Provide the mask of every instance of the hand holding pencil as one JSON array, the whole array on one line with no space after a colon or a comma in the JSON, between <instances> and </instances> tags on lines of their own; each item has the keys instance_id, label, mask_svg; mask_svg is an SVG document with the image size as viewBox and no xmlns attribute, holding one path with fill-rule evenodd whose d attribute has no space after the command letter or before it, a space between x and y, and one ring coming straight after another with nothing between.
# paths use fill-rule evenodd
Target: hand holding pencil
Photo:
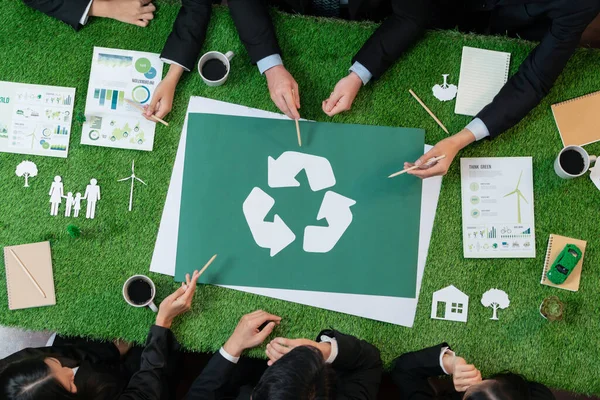
<instances>
[{"instance_id":1,"label":"hand holding pencil","mask_svg":"<svg viewBox=\"0 0 600 400\"><path fill-rule=\"evenodd\" d=\"M435 176L442 176L446 174L449 168L459 151L475 140L475 136L468 129L463 129L462 131L448 138L444 139L439 142L429 151L422 156L414 163L404 162L404 168L407 169L417 166L418 167L405 172L408 174L416 176L423 179ZM427 162L433 159L437 159L432 164Z\"/></svg>"}]
</instances>

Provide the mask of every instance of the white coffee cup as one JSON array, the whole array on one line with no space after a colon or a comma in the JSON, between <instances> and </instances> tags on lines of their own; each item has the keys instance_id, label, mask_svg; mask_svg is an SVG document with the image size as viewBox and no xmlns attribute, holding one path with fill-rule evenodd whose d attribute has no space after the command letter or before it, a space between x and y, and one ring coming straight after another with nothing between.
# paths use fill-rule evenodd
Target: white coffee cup
<instances>
[{"instance_id":1,"label":"white coffee cup","mask_svg":"<svg viewBox=\"0 0 600 400\"><path fill-rule=\"evenodd\" d=\"M554 163L554 169L556 173L560 178L565 179L572 179L584 175L588 171L591 162L596 162L596 156L590 156L585 149L580 146L570 145L563 148L559 153ZM583 159L584 165L582 170L575 174L566 171L561 164L560 160L561 156L567 151L574 151L580 154Z\"/></svg>"},{"instance_id":2,"label":"white coffee cup","mask_svg":"<svg viewBox=\"0 0 600 400\"><path fill-rule=\"evenodd\" d=\"M229 75L230 69L230 60L234 57L234 52L229 51L225 54L217 51L211 51L204 54L200 59L198 63L198 71L201 77L205 83L209 86L219 86L225 83ZM216 59L220 61L225 65L226 69L226 73L221 79L217 80L210 80L205 77L202 72L202 68L206 62L213 59Z\"/></svg>"},{"instance_id":3,"label":"white coffee cup","mask_svg":"<svg viewBox=\"0 0 600 400\"><path fill-rule=\"evenodd\" d=\"M124 298L127 303L134 307L144 307L148 306L153 312L158 312L158 309L154 303L155 294L156 292L155 285L152 280L148 277L144 275L135 275L131 277L124 283L122 292ZM129 296L128 289L131 283L138 280L141 280L146 282L151 288L151 297L142 303L137 303L131 300Z\"/></svg>"}]
</instances>

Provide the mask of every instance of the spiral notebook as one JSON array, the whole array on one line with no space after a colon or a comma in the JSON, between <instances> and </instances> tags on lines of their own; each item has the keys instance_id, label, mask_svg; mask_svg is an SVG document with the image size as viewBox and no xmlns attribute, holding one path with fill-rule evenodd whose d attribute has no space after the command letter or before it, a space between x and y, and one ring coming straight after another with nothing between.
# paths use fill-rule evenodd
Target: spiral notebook
<instances>
[{"instance_id":1,"label":"spiral notebook","mask_svg":"<svg viewBox=\"0 0 600 400\"><path fill-rule=\"evenodd\" d=\"M554 234L551 234L549 240L544 266L541 279L541 284L575 292L579 290L582 269L587 242L583 240L566 237ZM547 273L555 260L567 244L574 244L582 251L582 257L571 273L563 284L557 285L548 280Z\"/></svg>"},{"instance_id":2,"label":"spiral notebook","mask_svg":"<svg viewBox=\"0 0 600 400\"><path fill-rule=\"evenodd\" d=\"M497 95L508 79L511 54L506 52L501 52L464 46L463 49L457 96L455 107L455 113L470 116L475 116L488 104L492 102L493 98Z\"/></svg>"},{"instance_id":3,"label":"spiral notebook","mask_svg":"<svg viewBox=\"0 0 600 400\"><path fill-rule=\"evenodd\" d=\"M56 303L51 254L50 246L49 242L41 242L39 243L27 244L15 246L8 246L4 248L4 262L6 273L8 300L9 309L12 310L35 307L54 305ZM39 285L39 289L35 284ZM28 270L26 271L23 266Z\"/></svg>"},{"instance_id":4,"label":"spiral notebook","mask_svg":"<svg viewBox=\"0 0 600 400\"><path fill-rule=\"evenodd\" d=\"M573 145L577 145L581 146L595 142L600 141L600 112L600 91L552 105L551 108L564 146Z\"/></svg>"}]
</instances>

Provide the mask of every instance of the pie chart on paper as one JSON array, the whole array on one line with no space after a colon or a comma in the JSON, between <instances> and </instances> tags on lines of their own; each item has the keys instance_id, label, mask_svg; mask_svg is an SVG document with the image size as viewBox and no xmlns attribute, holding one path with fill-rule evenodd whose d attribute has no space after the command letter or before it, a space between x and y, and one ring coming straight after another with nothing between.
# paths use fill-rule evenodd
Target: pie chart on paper
<instances>
[{"instance_id":1,"label":"pie chart on paper","mask_svg":"<svg viewBox=\"0 0 600 400\"><path fill-rule=\"evenodd\" d=\"M147 102L150 98L150 93L149 89L145 86L141 85L134 87L132 91L132 96L133 100L139 103L143 104Z\"/></svg>"}]
</instances>

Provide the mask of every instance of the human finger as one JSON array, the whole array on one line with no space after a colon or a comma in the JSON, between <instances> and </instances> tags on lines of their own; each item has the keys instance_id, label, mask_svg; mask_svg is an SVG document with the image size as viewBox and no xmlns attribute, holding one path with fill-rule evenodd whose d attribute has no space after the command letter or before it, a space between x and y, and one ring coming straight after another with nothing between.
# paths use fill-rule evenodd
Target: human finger
<instances>
[{"instance_id":1,"label":"human finger","mask_svg":"<svg viewBox=\"0 0 600 400\"><path fill-rule=\"evenodd\" d=\"M272 342L266 345L267 354L271 360L275 361L279 359L285 354L290 351L283 352L274 346L273 342ZM283 347L282 347L282 348L286 349Z\"/></svg>"},{"instance_id":2,"label":"human finger","mask_svg":"<svg viewBox=\"0 0 600 400\"><path fill-rule=\"evenodd\" d=\"M295 104L298 109L300 108L300 100L298 84L295 81L294 84L294 92L293 90Z\"/></svg>"},{"instance_id":3,"label":"human finger","mask_svg":"<svg viewBox=\"0 0 600 400\"><path fill-rule=\"evenodd\" d=\"M264 328L256 334L255 338L257 343L261 343L271 334L274 329L276 325L274 322L269 322L271 323L267 324L265 328Z\"/></svg>"},{"instance_id":4,"label":"human finger","mask_svg":"<svg viewBox=\"0 0 600 400\"><path fill-rule=\"evenodd\" d=\"M287 116L292 119L293 119L293 117L287 105L283 96L277 96L274 100L275 103L280 110L282 112Z\"/></svg>"},{"instance_id":5,"label":"human finger","mask_svg":"<svg viewBox=\"0 0 600 400\"><path fill-rule=\"evenodd\" d=\"M152 2L152 0L140 0L140 2L142 5L146 5Z\"/></svg>"},{"instance_id":6,"label":"human finger","mask_svg":"<svg viewBox=\"0 0 600 400\"><path fill-rule=\"evenodd\" d=\"M296 120L300 118L300 116L297 110L296 102L292 93L287 91L283 94L284 99L289 110L291 114L291 118Z\"/></svg>"},{"instance_id":7,"label":"human finger","mask_svg":"<svg viewBox=\"0 0 600 400\"><path fill-rule=\"evenodd\" d=\"M155 111L154 115L158 118L162 118L168 114L171 110L172 109L171 102L167 103L162 101L158 103L158 107Z\"/></svg>"},{"instance_id":8,"label":"human finger","mask_svg":"<svg viewBox=\"0 0 600 400\"><path fill-rule=\"evenodd\" d=\"M274 340L269 344L273 349L274 351L282 355L286 354L291 351L293 347L284 346L276 340Z\"/></svg>"},{"instance_id":9,"label":"human finger","mask_svg":"<svg viewBox=\"0 0 600 400\"><path fill-rule=\"evenodd\" d=\"M187 288L185 286L181 286L174 292L170 295L165 298L165 300L175 300L182 296L186 291Z\"/></svg>"},{"instance_id":10,"label":"human finger","mask_svg":"<svg viewBox=\"0 0 600 400\"><path fill-rule=\"evenodd\" d=\"M140 15L139 14L139 19L149 21L154 19L154 17L153 13L149 12L145 13L144 13Z\"/></svg>"},{"instance_id":11,"label":"human finger","mask_svg":"<svg viewBox=\"0 0 600 400\"><path fill-rule=\"evenodd\" d=\"M145 115L146 119L150 119L149 117L154 114L157 105L160 99L160 92L156 91L153 96L150 103L145 108L144 117Z\"/></svg>"},{"instance_id":12,"label":"human finger","mask_svg":"<svg viewBox=\"0 0 600 400\"><path fill-rule=\"evenodd\" d=\"M187 285L187 289L182 298L185 301L191 303L191 301L193 297L197 287L197 281L200 275L199 276L199 271L195 270L191 278L189 278L189 273L186 277Z\"/></svg>"},{"instance_id":13,"label":"human finger","mask_svg":"<svg viewBox=\"0 0 600 400\"><path fill-rule=\"evenodd\" d=\"M421 166L431 159L439 155L438 153L439 153L438 149L435 147L425 153L417 160L416 160L414 164L418 166Z\"/></svg>"},{"instance_id":14,"label":"human finger","mask_svg":"<svg viewBox=\"0 0 600 400\"><path fill-rule=\"evenodd\" d=\"M133 24L138 26L141 27L148 27L146 26L150 23L146 20L141 20L135 20Z\"/></svg>"},{"instance_id":15,"label":"human finger","mask_svg":"<svg viewBox=\"0 0 600 400\"><path fill-rule=\"evenodd\" d=\"M324 108L325 113L329 115L329 114L337 104L340 99L341 99L343 95L340 91L336 91L334 90L326 101L325 110Z\"/></svg>"},{"instance_id":16,"label":"human finger","mask_svg":"<svg viewBox=\"0 0 600 400\"><path fill-rule=\"evenodd\" d=\"M348 98L346 96L342 96L339 100L334 106L327 114L330 116L333 116L341 112L346 111L350 109L350 106Z\"/></svg>"},{"instance_id":17,"label":"human finger","mask_svg":"<svg viewBox=\"0 0 600 400\"><path fill-rule=\"evenodd\" d=\"M258 327L268 321L271 321L277 324L281 321L281 317L268 313L264 311L259 312L261 313L255 314L252 318L252 322Z\"/></svg>"},{"instance_id":18,"label":"human finger","mask_svg":"<svg viewBox=\"0 0 600 400\"><path fill-rule=\"evenodd\" d=\"M152 13L156 10L156 6L154 4L150 3L151 4L147 4L142 7L141 7L140 11L143 13Z\"/></svg>"},{"instance_id":19,"label":"human finger","mask_svg":"<svg viewBox=\"0 0 600 400\"><path fill-rule=\"evenodd\" d=\"M435 176L441 175L445 175L447 168L440 164L436 164L436 165L426 169L420 169L418 168L407 172L408 174L416 176L423 179Z\"/></svg>"}]
</instances>

